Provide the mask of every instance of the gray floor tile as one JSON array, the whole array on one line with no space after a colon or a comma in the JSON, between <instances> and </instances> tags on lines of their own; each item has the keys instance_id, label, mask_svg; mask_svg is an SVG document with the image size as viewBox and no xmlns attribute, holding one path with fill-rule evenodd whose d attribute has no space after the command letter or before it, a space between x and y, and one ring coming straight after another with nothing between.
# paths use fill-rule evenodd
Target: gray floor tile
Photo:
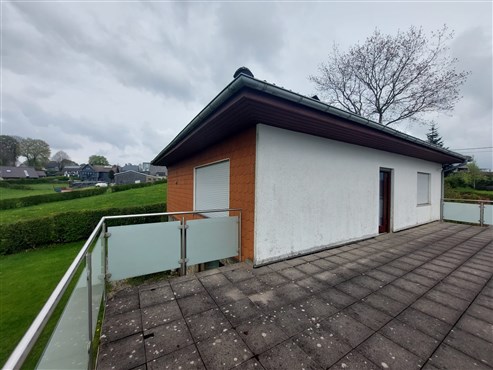
<instances>
[{"instance_id":1,"label":"gray floor tile","mask_svg":"<svg viewBox=\"0 0 493 370\"><path fill-rule=\"evenodd\" d=\"M424 362L423 360L403 348L392 341L377 333L370 338L358 347L358 351L370 360L383 368L398 369L418 369Z\"/></svg>"},{"instance_id":2,"label":"gray floor tile","mask_svg":"<svg viewBox=\"0 0 493 370\"><path fill-rule=\"evenodd\" d=\"M207 340L197 343L197 347L200 353L205 366L209 369L230 369L235 366L240 364L253 357L253 355L246 345L234 330L227 330L218 335L207 339Z\"/></svg>"},{"instance_id":3,"label":"gray floor tile","mask_svg":"<svg viewBox=\"0 0 493 370\"><path fill-rule=\"evenodd\" d=\"M175 296L170 286L167 284L163 286L140 290L139 294L140 296L140 307L143 308L154 305L164 303L171 300L175 300Z\"/></svg>"},{"instance_id":4,"label":"gray floor tile","mask_svg":"<svg viewBox=\"0 0 493 370\"><path fill-rule=\"evenodd\" d=\"M438 319L428 315L418 310L411 308L409 308L396 317L401 321L413 327L434 338L439 341L443 340L451 328L453 324L448 324Z\"/></svg>"},{"instance_id":5,"label":"gray floor tile","mask_svg":"<svg viewBox=\"0 0 493 370\"><path fill-rule=\"evenodd\" d=\"M220 333L225 329L231 328L231 324L224 315L217 307L212 309L195 315L190 316L186 318L186 322L193 337L196 342L201 341L207 338Z\"/></svg>"},{"instance_id":6,"label":"gray floor tile","mask_svg":"<svg viewBox=\"0 0 493 370\"><path fill-rule=\"evenodd\" d=\"M382 368L377 366L357 351L352 351L341 359L339 362L330 367L331 370L341 369L362 370L376 370Z\"/></svg>"},{"instance_id":7,"label":"gray floor tile","mask_svg":"<svg viewBox=\"0 0 493 370\"><path fill-rule=\"evenodd\" d=\"M118 315L111 316L106 319L103 324L102 329L102 333L105 333L101 337L101 342L103 343L120 339L131 335L140 333L142 330L142 326L141 313L139 309L134 311L128 312Z\"/></svg>"},{"instance_id":8,"label":"gray floor tile","mask_svg":"<svg viewBox=\"0 0 493 370\"><path fill-rule=\"evenodd\" d=\"M262 366L267 370L321 370L322 368L313 361L309 355L302 350L294 343L290 339L274 347L270 350L260 355L259 360Z\"/></svg>"},{"instance_id":9,"label":"gray floor tile","mask_svg":"<svg viewBox=\"0 0 493 370\"><path fill-rule=\"evenodd\" d=\"M144 308L141 311L142 316L142 320L143 330L148 329L153 327L162 325L181 318L182 316L180 309L176 301L170 301L165 303Z\"/></svg>"},{"instance_id":10,"label":"gray floor tile","mask_svg":"<svg viewBox=\"0 0 493 370\"><path fill-rule=\"evenodd\" d=\"M390 322L378 332L401 346L410 352L416 355L425 361L427 360L429 356L433 353L440 343L439 341L406 324L396 319Z\"/></svg>"},{"instance_id":11,"label":"gray floor tile","mask_svg":"<svg viewBox=\"0 0 493 370\"><path fill-rule=\"evenodd\" d=\"M184 317L187 317L191 315L206 311L217 306L213 299L206 293L199 293L179 299L177 301Z\"/></svg>"},{"instance_id":12,"label":"gray floor tile","mask_svg":"<svg viewBox=\"0 0 493 370\"><path fill-rule=\"evenodd\" d=\"M342 312L340 312L322 321L320 324L322 328L333 332L351 346L356 347L375 332L350 316Z\"/></svg>"},{"instance_id":13,"label":"gray floor tile","mask_svg":"<svg viewBox=\"0 0 493 370\"><path fill-rule=\"evenodd\" d=\"M146 360L143 338L142 334L140 333L112 342L102 344L100 348L98 359L98 369L105 370L115 369L128 370L136 367L145 364Z\"/></svg>"},{"instance_id":14,"label":"gray floor tile","mask_svg":"<svg viewBox=\"0 0 493 370\"><path fill-rule=\"evenodd\" d=\"M457 327L481 338L493 344L493 325L481 320L466 314L460 320L457 325Z\"/></svg>"},{"instance_id":15,"label":"gray floor tile","mask_svg":"<svg viewBox=\"0 0 493 370\"><path fill-rule=\"evenodd\" d=\"M439 369L449 369L486 370L491 368L459 351L449 346L442 344L429 360L427 364Z\"/></svg>"},{"instance_id":16,"label":"gray floor tile","mask_svg":"<svg viewBox=\"0 0 493 370\"><path fill-rule=\"evenodd\" d=\"M491 367L493 367L493 344L476 336L459 329L453 329L446 338L444 343L450 346Z\"/></svg>"},{"instance_id":17,"label":"gray floor tile","mask_svg":"<svg viewBox=\"0 0 493 370\"><path fill-rule=\"evenodd\" d=\"M449 324L454 324L460 316L462 312L436 302L430 300L425 298L419 298L411 307L421 311L429 315L439 319Z\"/></svg>"},{"instance_id":18,"label":"gray floor tile","mask_svg":"<svg viewBox=\"0 0 493 370\"><path fill-rule=\"evenodd\" d=\"M331 366L341 359L344 355L351 351L351 346L341 339L336 336L333 332L327 329L321 327L319 328L310 328L304 331L295 337L294 338L294 342L318 364L324 368L327 368Z\"/></svg>"},{"instance_id":19,"label":"gray floor tile","mask_svg":"<svg viewBox=\"0 0 493 370\"><path fill-rule=\"evenodd\" d=\"M205 369L204 365L197 349L195 345L192 344L188 346L171 353L148 362L148 370L182 369L193 370L200 370Z\"/></svg>"},{"instance_id":20,"label":"gray floor tile","mask_svg":"<svg viewBox=\"0 0 493 370\"><path fill-rule=\"evenodd\" d=\"M362 302L358 302L341 311L351 316L357 320L361 323L374 330L378 330L379 329L392 319L392 317L379 310L376 309Z\"/></svg>"},{"instance_id":21,"label":"gray floor tile","mask_svg":"<svg viewBox=\"0 0 493 370\"><path fill-rule=\"evenodd\" d=\"M147 362L157 358L187 346L193 343L193 340L191 335L184 320L177 320L170 323L149 329L149 330L144 331L144 339Z\"/></svg>"},{"instance_id":22,"label":"gray floor tile","mask_svg":"<svg viewBox=\"0 0 493 370\"><path fill-rule=\"evenodd\" d=\"M249 298L245 298L245 299L227 304L220 307L220 308L223 313L233 326L236 326L245 321L254 317L259 316L262 312Z\"/></svg>"},{"instance_id":23,"label":"gray floor tile","mask_svg":"<svg viewBox=\"0 0 493 370\"><path fill-rule=\"evenodd\" d=\"M254 319L250 320L244 322L236 328L236 331L254 354L260 354L266 351L287 339L288 337L278 326L274 319L270 317L262 315Z\"/></svg>"}]
</instances>

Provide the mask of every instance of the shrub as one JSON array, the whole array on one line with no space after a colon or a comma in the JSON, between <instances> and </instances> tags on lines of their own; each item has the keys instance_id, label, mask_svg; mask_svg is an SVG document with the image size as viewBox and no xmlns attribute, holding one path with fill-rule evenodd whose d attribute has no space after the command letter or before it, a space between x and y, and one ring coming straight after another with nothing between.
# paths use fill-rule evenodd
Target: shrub
<instances>
[{"instance_id":1,"label":"shrub","mask_svg":"<svg viewBox=\"0 0 493 370\"><path fill-rule=\"evenodd\" d=\"M80 198L93 196L102 194L106 192L108 188L92 188L90 189L70 192L62 193L43 194L25 197L0 200L0 210L2 210L32 206L40 204Z\"/></svg>"},{"instance_id":2,"label":"shrub","mask_svg":"<svg viewBox=\"0 0 493 370\"><path fill-rule=\"evenodd\" d=\"M44 217L26 221L21 221L10 224L0 224L0 254L10 254L29 249L42 247L49 244L70 242L87 239L102 217L113 215L150 213L164 212L166 208L165 202L152 205L98 210L88 210L82 211L61 213L50 217ZM109 220L110 226L156 221L156 216L136 219Z\"/></svg>"}]
</instances>

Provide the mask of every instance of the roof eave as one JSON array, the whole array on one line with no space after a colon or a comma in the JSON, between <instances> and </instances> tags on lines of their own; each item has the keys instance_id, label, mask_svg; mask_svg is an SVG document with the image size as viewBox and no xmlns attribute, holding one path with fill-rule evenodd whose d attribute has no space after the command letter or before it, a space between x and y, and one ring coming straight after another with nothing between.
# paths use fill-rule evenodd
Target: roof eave
<instances>
[{"instance_id":1,"label":"roof eave","mask_svg":"<svg viewBox=\"0 0 493 370\"><path fill-rule=\"evenodd\" d=\"M167 155L171 152L191 135L209 118L222 106L243 88L249 88L258 92L303 106L311 110L331 115L356 124L356 127L364 127L374 132L379 132L386 135L390 138L397 138L429 151L440 153L444 158L449 157L444 163L458 163L465 162L467 158L458 153L432 145L422 140L364 118L328 105L318 100L307 97L257 79L244 75L240 75L224 88L160 153L150 163L154 165L169 165L165 162Z\"/></svg>"}]
</instances>

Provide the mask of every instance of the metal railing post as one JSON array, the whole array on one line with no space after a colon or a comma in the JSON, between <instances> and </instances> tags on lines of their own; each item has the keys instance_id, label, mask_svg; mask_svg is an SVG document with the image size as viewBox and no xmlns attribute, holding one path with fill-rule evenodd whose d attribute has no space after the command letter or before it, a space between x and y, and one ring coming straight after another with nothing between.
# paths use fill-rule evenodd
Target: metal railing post
<instances>
[{"instance_id":1,"label":"metal railing post","mask_svg":"<svg viewBox=\"0 0 493 370\"><path fill-rule=\"evenodd\" d=\"M88 303L88 349L87 347L88 353L88 369L90 370L92 367L92 332L93 334L92 321L92 268L91 253L87 253L86 256L87 281Z\"/></svg>"},{"instance_id":2,"label":"metal railing post","mask_svg":"<svg viewBox=\"0 0 493 370\"><path fill-rule=\"evenodd\" d=\"M242 244L241 237L242 217L242 213L240 210L239 214L238 231L238 252L239 260L242 261Z\"/></svg>"},{"instance_id":3,"label":"metal railing post","mask_svg":"<svg viewBox=\"0 0 493 370\"><path fill-rule=\"evenodd\" d=\"M102 227L102 231L103 239L102 237L103 242L103 246L102 247L104 255L103 263L104 273L104 279L105 287L110 276L108 272L108 239L110 235L107 231L107 226L106 222L103 222ZM106 289L103 290L106 291Z\"/></svg>"},{"instance_id":4,"label":"metal railing post","mask_svg":"<svg viewBox=\"0 0 493 370\"><path fill-rule=\"evenodd\" d=\"M444 198L441 198L440 201L440 222L443 222L444 220L444 209L445 203Z\"/></svg>"},{"instance_id":5,"label":"metal railing post","mask_svg":"<svg viewBox=\"0 0 493 370\"><path fill-rule=\"evenodd\" d=\"M181 267L180 268L180 276L182 276L186 275L187 267L187 247L186 232L187 226L185 217L183 216L182 218L180 227L181 231L181 240L180 263Z\"/></svg>"},{"instance_id":6,"label":"metal railing post","mask_svg":"<svg viewBox=\"0 0 493 370\"><path fill-rule=\"evenodd\" d=\"M485 206L484 202L480 201L480 226L484 226L484 212Z\"/></svg>"}]
</instances>

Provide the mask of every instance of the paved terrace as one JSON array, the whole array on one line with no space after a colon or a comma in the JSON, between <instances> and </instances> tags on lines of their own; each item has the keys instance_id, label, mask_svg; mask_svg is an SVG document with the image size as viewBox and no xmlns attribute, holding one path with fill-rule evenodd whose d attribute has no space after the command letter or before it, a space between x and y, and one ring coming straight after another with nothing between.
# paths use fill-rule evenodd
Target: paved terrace
<instances>
[{"instance_id":1,"label":"paved terrace","mask_svg":"<svg viewBox=\"0 0 493 370\"><path fill-rule=\"evenodd\" d=\"M434 223L410 230L388 235L254 269L245 264L237 264L171 280L120 291L108 301L98 362L99 369L270 369L371 369L378 368L401 369L493 369L493 229L456 224Z\"/></svg>"}]
</instances>

